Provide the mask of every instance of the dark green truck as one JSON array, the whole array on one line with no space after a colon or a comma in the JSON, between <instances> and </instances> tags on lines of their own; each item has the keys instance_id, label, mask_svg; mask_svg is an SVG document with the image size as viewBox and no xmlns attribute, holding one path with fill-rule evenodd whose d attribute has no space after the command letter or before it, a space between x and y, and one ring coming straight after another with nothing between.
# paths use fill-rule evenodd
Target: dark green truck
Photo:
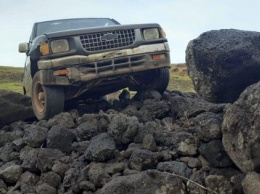
<instances>
[{"instance_id":1,"label":"dark green truck","mask_svg":"<svg viewBox=\"0 0 260 194\"><path fill-rule=\"evenodd\" d=\"M68 19L48 21L35 23L28 43L23 43L19 44L19 52L26 53L26 58L23 81L23 88L24 94L32 97L32 105L36 116L39 120L43 119L47 119L63 111L65 102L68 102L93 98L98 98L127 87L131 90L137 91L148 88L155 89L162 93L165 91L169 81L169 69L170 65L169 48L165 34L160 25L154 24L120 25L117 21L107 18L79 18L77 19Z\"/></svg>"}]
</instances>

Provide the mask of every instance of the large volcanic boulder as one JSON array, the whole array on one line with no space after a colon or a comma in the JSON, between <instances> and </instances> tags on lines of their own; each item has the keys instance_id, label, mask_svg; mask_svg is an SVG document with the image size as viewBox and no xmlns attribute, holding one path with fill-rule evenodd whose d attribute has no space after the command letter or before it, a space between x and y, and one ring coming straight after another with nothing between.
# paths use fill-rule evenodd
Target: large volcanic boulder
<instances>
[{"instance_id":1,"label":"large volcanic boulder","mask_svg":"<svg viewBox=\"0 0 260 194\"><path fill-rule=\"evenodd\" d=\"M225 29L221 30L215 30L203 33L197 38L189 42L186 51L186 63L188 67L188 72L193 82L196 92L205 99L212 102L234 102L246 87L260 80L260 33L258 32L244 31L232 29Z\"/></svg>"},{"instance_id":2,"label":"large volcanic boulder","mask_svg":"<svg viewBox=\"0 0 260 194\"><path fill-rule=\"evenodd\" d=\"M259 131L260 127L260 82L251 86L246 89L235 103L227 107L224 117L222 132L223 130L223 145L226 151L230 157L240 170L244 172L255 171L260 172L260 135Z\"/></svg>"},{"instance_id":3,"label":"large volcanic boulder","mask_svg":"<svg viewBox=\"0 0 260 194\"><path fill-rule=\"evenodd\" d=\"M5 90L0 90L0 105L1 109L0 114L0 127L2 127L7 124L20 120L25 120L34 117L34 115L33 110L31 106L31 99L28 97L18 93Z\"/></svg>"}]
</instances>

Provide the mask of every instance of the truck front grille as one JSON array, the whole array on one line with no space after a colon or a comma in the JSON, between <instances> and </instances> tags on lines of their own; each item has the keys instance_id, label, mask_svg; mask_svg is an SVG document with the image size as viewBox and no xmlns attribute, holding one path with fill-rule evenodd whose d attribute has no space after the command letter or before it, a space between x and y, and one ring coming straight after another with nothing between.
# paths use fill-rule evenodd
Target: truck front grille
<instances>
[{"instance_id":1,"label":"truck front grille","mask_svg":"<svg viewBox=\"0 0 260 194\"><path fill-rule=\"evenodd\" d=\"M82 35L81 34L80 38L83 48L87 51L100 51L112 49L117 48L125 47L133 44L135 39L135 33L134 29L129 29L127 30L119 30L107 32L100 32Z\"/></svg>"},{"instance_id":2,"label":"truck front grille","mask_svg":"<svg viewBox=\"0 0 260 194\"><path fill-rule=\"evenodd\" d=\"M121 71L121 74L134 72L146 68L146 60L147 60L145 55L136 55L134 56L130 56L117 58L108 60L95 62L82 65L79 66L79 70L82 74L86 74L87 75L87 79L91 79L95 77L100 77L110 75L120 74Z\"/></svg>"}]
</instances>

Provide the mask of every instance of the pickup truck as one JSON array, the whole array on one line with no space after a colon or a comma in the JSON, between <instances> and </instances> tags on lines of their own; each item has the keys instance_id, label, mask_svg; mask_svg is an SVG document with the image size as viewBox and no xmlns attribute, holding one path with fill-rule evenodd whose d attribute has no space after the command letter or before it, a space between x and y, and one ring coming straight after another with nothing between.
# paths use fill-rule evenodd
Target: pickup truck
<instances>
[{"instance_id":1,"label":"pickup truck","mask_svg":"<svg viewBox=\"0 0 260 194\"><path fill-rule=\"evenodd\" d=\"M23 90L25 95L31 96L33 109L36 116L39 120L48 119L63 111L65 103L74 101L99 98L113 92L126 88L135 91L146 89L155 89L162 93L166 90L169 81L170 51L165 34L160 25L155 23L147 24L121 25L114 19L104 18L74 18L40 22L34 23L29 42L19 44L19 52L26 54L26 57L23 80Z\"/></svg>"}]
</instances>

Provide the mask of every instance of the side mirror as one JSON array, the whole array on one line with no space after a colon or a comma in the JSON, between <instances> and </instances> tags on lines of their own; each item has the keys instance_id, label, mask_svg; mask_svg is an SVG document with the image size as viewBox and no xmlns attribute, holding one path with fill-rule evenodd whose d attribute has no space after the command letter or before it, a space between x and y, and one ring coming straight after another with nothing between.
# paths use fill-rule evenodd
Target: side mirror
<instances>
[{"instance_id":1,"label":"side mirror","mask_svg":"<svg viewBox=\"0 0 260 194\"><path fill-rule=\"evenodd\" d=\"M20 43L19 46L19 52L21 53L25 53L29 51L29 43Z\"/></svg>"}]
</instances>

